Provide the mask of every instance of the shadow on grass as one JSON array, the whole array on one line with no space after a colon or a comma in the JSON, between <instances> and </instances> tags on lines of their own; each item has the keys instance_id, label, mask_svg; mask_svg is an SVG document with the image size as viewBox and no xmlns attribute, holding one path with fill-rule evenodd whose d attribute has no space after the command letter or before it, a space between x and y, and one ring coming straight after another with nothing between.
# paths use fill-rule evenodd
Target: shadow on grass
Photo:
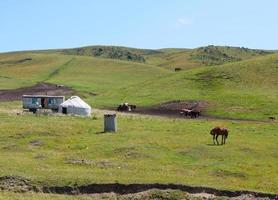
<instances>
[{"instance_id":1,"label":"shadow on grass","mask_svg":"<svg viewBox=\"0 0 278 200\"><path fill-rule=\"evenodd\" d=\"M95 133L96 135L108 133L104 131L99 131L101 132L97 132Z\"/></svg>"},{"instance_id":2,"label":"shadow on grass","mask_svg":"<svg viewBox=\"0 0 278 200\"><path fill-rule=\"evenodd\" d=\"M223 146L225 145L219 144L220 145L214 144L210 144L212 143L208 144L205 145L209 146L213 146L218 147Z\"/></svg>"},{"instance_id":3,"label":"shadow on grass","mask_svg":"<svg viewBox=\"0 0 278 200\"><path fill-rule=\"evenodd\" d=\"M104 134L115 134L115 132L105 131L102 131L94 133L97 135Z\"/></svg>"}]
</instances>

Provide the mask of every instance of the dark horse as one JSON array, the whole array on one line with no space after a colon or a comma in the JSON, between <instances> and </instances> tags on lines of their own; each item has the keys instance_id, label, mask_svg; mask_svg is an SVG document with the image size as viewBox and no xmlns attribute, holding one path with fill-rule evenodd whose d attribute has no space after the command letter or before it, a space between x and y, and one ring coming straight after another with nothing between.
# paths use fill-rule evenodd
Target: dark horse
<instances>
[{"instance_id":1,"label":"dark horse","mask_svg":"<svg viewBox=\"0 0 278 200\"><path fill-rule=\"evenodd\" d=\"M194 110L185 109L181 109L180 112L181 115L188 117L188 116L192 118L196 118L200 116L200 111Z\"/></svg>"},{"instance_id":2,"label":"dark horse","mask_svg":"<svg viewBox=\"0 0 278 200\"><path fill-rule=\"evenodd\" d=\"M136 109L136 105L130 105L127 103L122 103L124 104L120 104L117 108L117 111L129 111L130 112L135 110Z\"/></svg>"},{"instance_id":3,"label":"dark horse","mask_svg":"<svg viewBox=\"0 0 278 200\"><path fill-rule=\"evenodd\" d=\"M215 139L217 143L218 146L219 144L219 143L217 139L220 134L222 137L221 145L222 143L222 145L225 144L227 137L228 139L228 134L229 130L226 128L214 127L216 128L213 128L210 132L210 133L213 137L213 142L215 145Z\"/></svg>"}]
</instances>

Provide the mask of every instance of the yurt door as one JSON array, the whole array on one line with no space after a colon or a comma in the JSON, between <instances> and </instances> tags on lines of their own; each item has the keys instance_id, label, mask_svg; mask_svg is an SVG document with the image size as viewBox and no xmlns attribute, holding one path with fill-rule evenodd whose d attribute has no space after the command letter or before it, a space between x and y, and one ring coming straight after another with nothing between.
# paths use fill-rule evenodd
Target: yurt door
<instances>
[{"instance_id":1,"label":"yurt door","mask_svg":"<svg viewBox=\"0 0 278 200\"><path fill-rule=\"evenodd\" d=\"M67 108L66 107L62 107L62 112L63 114L67 114Z\"/></svg>"}]
</instances>

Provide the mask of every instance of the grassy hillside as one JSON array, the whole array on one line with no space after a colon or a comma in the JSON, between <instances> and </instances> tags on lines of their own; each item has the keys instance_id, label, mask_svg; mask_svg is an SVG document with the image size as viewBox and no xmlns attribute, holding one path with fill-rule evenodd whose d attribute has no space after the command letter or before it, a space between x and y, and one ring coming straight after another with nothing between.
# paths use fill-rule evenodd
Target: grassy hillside
<instances>
[{"instance_id":1,"label":"grassy hillside","mask_svg":"<svg viewBox=\"0 0 278 200\"><path fill-rule=\"evenodd\" d=\"M88 56L105 58L122 60L145 63L145 60L144 55L154 54L160 52L153 50L149 50L130 48L125 47L109 46L90 46L86 47L69 49L66 49L62 50L62 53L67 55L71 55Z\"/></svg>"},{"instance_id":2,"label":"grassy hillside","mask_svg":"<svg viewBox=\"0 0 278 200\"><path fill-rule=\"evenodd\" d=\"M212 65L217 65L226 63L231 62L240 61L252 58L257 56L270 54L272 52L260 50L255 50L242 47L242 48L237 47L221 46L216 46L210 45L212 46L202 47L198 48L191 52L190 59L191 59L200 63L207 66Z\"/></svg>"},{"instance_id":3,"label":"grassy hillside","mask_svg":"<svg viewBox=\"0 0 278 200\"><path fill-rule=\"evenodd\" d=\"M0 54L0 88L5 89L16 88L34 84L37 82L42 81L48 78L48 76L58 68L67 62L72 58L65 56L57 56L57 54L48 54L25 52L19 52L15 53Z\"/></svg>"},{"instance_id":4,"label":"grassy hillside","mask_svg":"<svg viewBox=\"0 0 278 200\"><path fill-rule=\"evenodd\" d=\"M278 85L278 70L277 66L278 54L275 54L246 61L222 65L208 68L206 67L167 76L156 82L147 82L142 85L138 85L125 90L126 98L133 101L137 100L141 103L151 105L157 102L175 100L179 99L186 100L201 100L209 102L210 105L207 111L211 115L259 119L266 119L270 116L278 117L278 95L277 91ZM133 90L138 91L131 98L127 95Z\"/></svg>"},{"instance_id":5,"label":"grassy hillside","mask_svg":"<svg viewBox=\"0 0 278 200\"><path fill-rule=\"evenodd\" d=\"M173 70L175 68L180 68L186 70L202 66L207 66L218 65L232 62L241 61L273 53L275 53L270 51L258 50L250 49L242 47L217 46L210 45L211 46L202 47L194 49L159 49L160 53L157 53L150 56L146 56L146 60L150 63L169 69Z\"/></svg>"},{"instance_id":6,"label":"grassy hillside","mask_svg":"<svg viewBox=\"0 0 278 200\"><path fill-rule=\"evenodd\" d=\"M194 70L175 73L160 68L147 65L127 65L120 63L111 65L101 66L104 60L93 61L92 58L87 58L86 63L78 58L73 62L61 73L49 80L54 83L63 83L84 92L85 97L87 92L93 92L100 95L89 97L87 100L97 107L113 107L119 102L127 101L135 103L140 106L150 106L158 104L162 102L176 100L195 100L206 101L210 106L206 109L207 114L217 116L223 116L235 118L260 119L266 119L270 116L278 117L277 108L278 95L277 94L278 82L277 84L278 71L277 64L278 54L274 54L265 57L261 57L251 60L207 68L208 67L199 68ZM95 62L94 67L91 67L90 62Z\"/></svg>"},{"instance_id":7,"label":"grassy hillside","mask_svg":"<svg viewBox=\"0 0 278 200\"><path fill-rule=\"evenodd\" d=\"M242 59L247 59L244 61L239 61L217 66L204 66L192 65L193 69L189 70L188 63L180 60L185 52L189 55L191 50L175 49L166 49L152 54L144 50L146 56L146 63L141 63L111 59L99 58L88 56L64 55L58 52L23 52L4 54L0 54L0 88L4 89L15 88L28 85L32 85L36 82L44 81L59 84L63 84L72 87L94 107L104 108L109 107L113 108L119 103L125 101L132 102L140 106L150 106L158 104L162 102L174 100L194 100L205 101L209 105L205 111L205 114L222 117L227 117L247 119L266 119L271 116L278 117L277 108L278 97L277 93L278 61L278 54L273 54L262 56L260 52L256 54L257 50L252 50L254 55L248 54L240 54ZM177 62L187 65L188 69L180 72L175 72L161 66L161 59L167 59L174 67ZM235 56L238 49L230 48L231 55ZM249 51L242 48L241 51ZM163 54L169 54L165 58Z\"/></svg>"},{"instance_id":8,"label":"grassy hillside","mask_svg":"<svg viewBox=\"0 0 278 200\"><path fill-rule=\"evenodd\" d=\"M66 85L71 87L92 106L94 115L90 118L67 116L22 113L21 102L0 102L0 176L21 176L43 185L79 185L91 183L173 183L191 185L200 185L229 190L248 190L277 193L278 173L277 147L278 133L277 120L269 121L268 116L278 118L278 53L224 47L206 47L202 49L163 49L156 51L148 50L126 49L121 51L129 51L144 58L144 62L126 59L128 57L112 58L104 54L99 56L85 55L78 55L74 52L66 53L61 50L32 52L21 52L0 54L0 89L9 89L32 85L38 82L47 82ZM205 102L207 106L202 114L218 117L259 120L254 122L248 121L207 119L187 120L134 115L118 114L118 134L103 134L103 112L94 108L113 108L121 102L128 102L148 107L172 100L191 100ZM209 131L213 126L224 126L229 128L230 132L226 146L214 146ZM6 199L10 194L14 198L30 199L43 198L47 199L58 198L57 195L27 194L20 196L8 193L0 193L0 198ZM202 55L206 48L215 49L207 51L206 63L196 55ZM180 67L184 70L175 73L174 67ZM59 196L60 199L70 199L70 197Z\"/></svg>"},{"instance_id":9,"label":"grassy hillside","mask_svg":"<svg viewBox=\"0 0 278 200\"><path fill-rule=\"evenodd\" d=\"M226 63L231 62L240 61L252 58L258 56L265 55L273 53L273 51L255 50L242 47L216 46L209 45L211 46L202 47L194 49L176 49L174 48L154 50L142 49L131 48L114 46L90 46L78 48L58 50L53 50L49 51L50 52L60 53L66 55L88 56L100 58L121 60L142 63L146 63L163 67L169 69L173 70L175 68L190 69L201 66L206 66L217 65ZM48 52L48 51L40 51L43 52Z\"/></svg>"}]
</instances>

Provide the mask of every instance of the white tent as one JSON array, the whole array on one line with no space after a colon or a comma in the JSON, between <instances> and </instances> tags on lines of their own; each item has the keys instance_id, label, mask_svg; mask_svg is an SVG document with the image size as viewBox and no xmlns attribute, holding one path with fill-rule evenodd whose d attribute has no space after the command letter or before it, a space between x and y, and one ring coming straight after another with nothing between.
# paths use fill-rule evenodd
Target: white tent
<instances>
[{"instance_id":1,"label":"white tent","mask_svg":"<svg viewBox=\"0 0 278 200\"><path fill-rule=\"evenodd\" d=\"M73 96L61 104L59 106L59 112L65 114L73 114L85 116L90 116L91 114L91 107L80 98L77 96Z\"/></svg>"}]
</instances>

